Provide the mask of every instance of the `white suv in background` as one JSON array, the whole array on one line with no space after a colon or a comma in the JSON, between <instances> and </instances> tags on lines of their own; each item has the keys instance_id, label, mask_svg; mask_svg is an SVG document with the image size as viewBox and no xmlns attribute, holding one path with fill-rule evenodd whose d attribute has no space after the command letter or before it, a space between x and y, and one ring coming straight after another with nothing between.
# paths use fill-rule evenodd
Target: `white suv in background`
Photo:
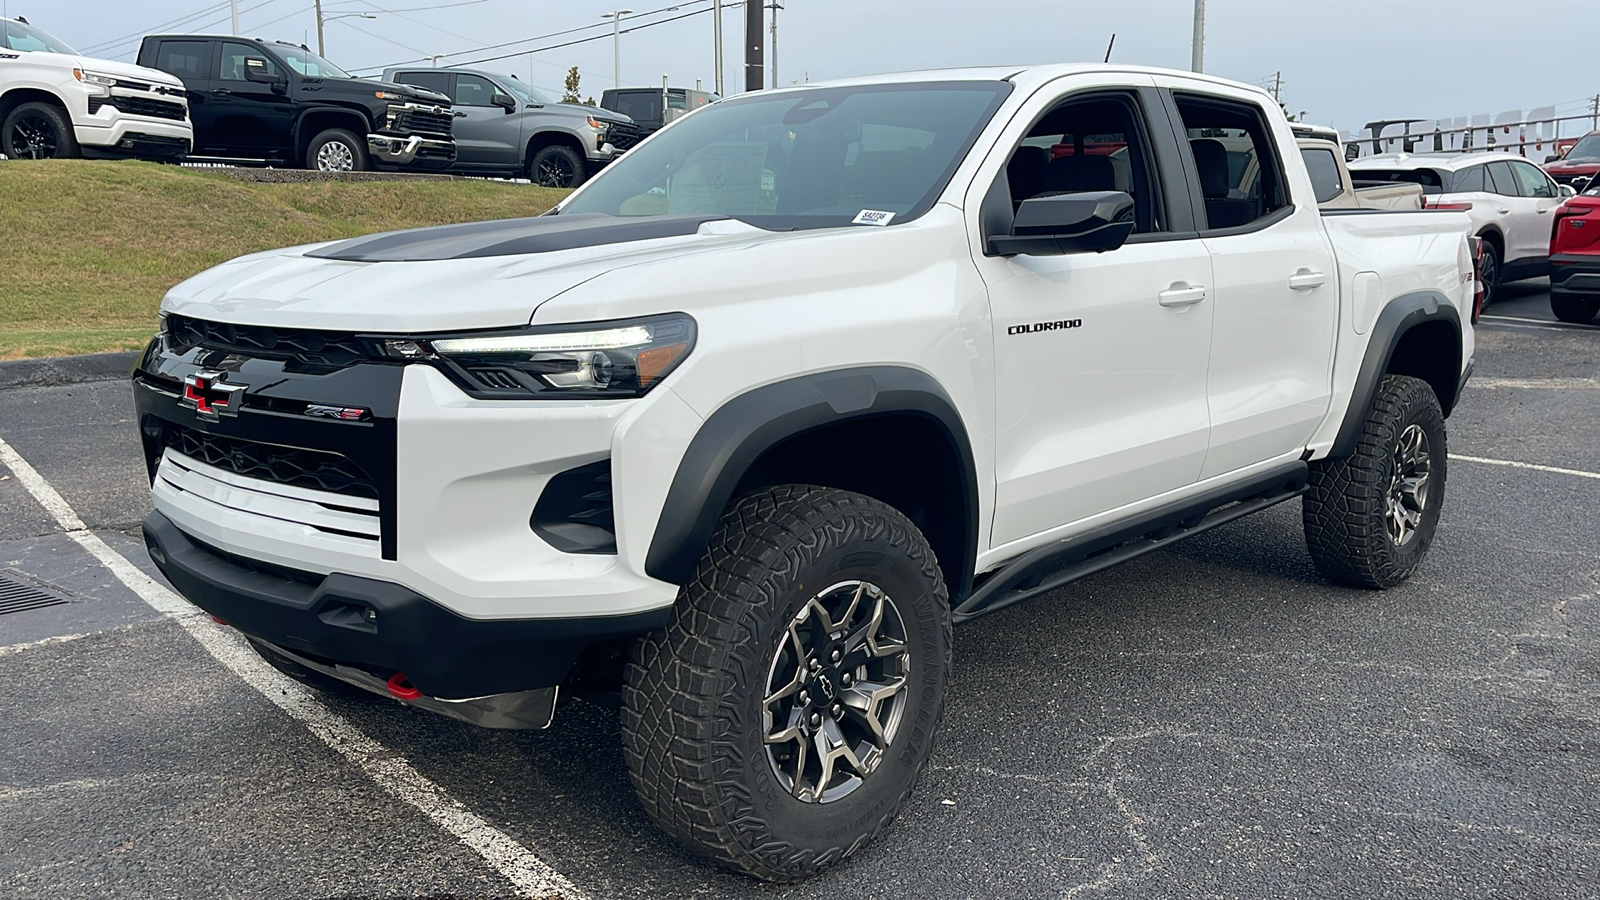
<instances>
[{"instance_id":1,"label":"white suv in background","mask_svg":"<svg viewBox=\"0 0 1600 900\"><path fill-rule=\"evenodd\" d=\"M1552 213L1573 191L1556 183L1538 167L1524 159L1506 153L1482 152L1463 154L1385 154L1362 158L1348 164L1358 185L1385 182L1406 182L1422 184L1426 208L1465 210L1472 220L1472 233L1485 241L1481 276L1485 292L1483 302L1488 305L1500 283L1548 274Z\"/></svg>"},{"instance_id":2,"label":"white suv in background","mask_svg":"<svg viewBox=\"0 0 1600 900\"><path fill-rule=\"evenodd\" d=\"M0 153L11 159L73 158L80 156L178 160L189 153L193 139L185 88L179 80L166 73L127 63L83 57L63 42L22 20L0 18Z\"/></svg>"}]
</instances>

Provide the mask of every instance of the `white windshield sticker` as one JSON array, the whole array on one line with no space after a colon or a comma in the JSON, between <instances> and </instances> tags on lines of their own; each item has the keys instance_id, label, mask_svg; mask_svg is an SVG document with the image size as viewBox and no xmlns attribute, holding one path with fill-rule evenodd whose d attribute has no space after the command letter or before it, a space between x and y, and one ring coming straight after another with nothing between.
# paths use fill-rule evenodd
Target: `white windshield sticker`
<instances>
[{"instance_id":1,"label":"white windshield sticker","mask_svg":"<svg viewBox=\"0 0 1600 900\"><path fill-rule=\"evenodd\" d=\"M874 210L861 210L850 224L883 226L889 224L895 214L895 212Z\"/></svg>"}]
</instances>

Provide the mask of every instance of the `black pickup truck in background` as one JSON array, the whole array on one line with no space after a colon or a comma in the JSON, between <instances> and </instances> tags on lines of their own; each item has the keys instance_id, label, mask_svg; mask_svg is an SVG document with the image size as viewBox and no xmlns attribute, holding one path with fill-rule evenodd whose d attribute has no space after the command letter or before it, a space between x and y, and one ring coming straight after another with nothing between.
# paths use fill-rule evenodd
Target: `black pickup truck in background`
<instances>
[{"instance_id":1,"label":"black pickup truck in background","mask_svg":"<svg viewBox=\"0 0 1600 900\"><path fill-rule=\"evenodd\" d=\"M179 77L187 89L195 140L190 159L246 160L325 171L359 171L371 169L441 170L451 165L457 153L451 131L454 115L448 98L424 89L356 78L302 46L229 36L159 35L144 37L137 62Z\"/></svg>"}]
</instances>

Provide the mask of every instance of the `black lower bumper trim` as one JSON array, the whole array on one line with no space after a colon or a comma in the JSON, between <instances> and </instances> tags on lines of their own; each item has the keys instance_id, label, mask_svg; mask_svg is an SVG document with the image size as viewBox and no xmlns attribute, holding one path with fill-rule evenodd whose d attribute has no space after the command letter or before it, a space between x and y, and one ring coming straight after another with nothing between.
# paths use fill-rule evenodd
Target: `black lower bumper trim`
<instances>
[{"instance_id":1,"label":"black lower bumper trim","mask_svg":"<svg viewBox=\"0 0 1600 900\"><path fill-rule=\"evenodd\" d=\"M1578 254L1564 254L1551 257L1550 276L1550 290L1553 295L1568 294L1590 296L1600 294L1600 255Z\"/></svg>"},{"instance_id":2,"label":"black lower bumper trim","mask_svg":"<svg viewBox=\"0 0 1600 900\"><path fill-rule=\"evenodd\" d=\"M665 626L671 608L621 616L552 619L476 620L462 617L408 588L390 582L337 573L321 577L238 561L189 537L160 512L152 512L144 522L144 534L151 557L168 580L191 602L246 634L298 653L339 664L359 666L384 675L403 671L408 681L426 695L447 699L476 697L559 686L582 651L594 643L636 636Z\"/></svg>"}]
</instances>

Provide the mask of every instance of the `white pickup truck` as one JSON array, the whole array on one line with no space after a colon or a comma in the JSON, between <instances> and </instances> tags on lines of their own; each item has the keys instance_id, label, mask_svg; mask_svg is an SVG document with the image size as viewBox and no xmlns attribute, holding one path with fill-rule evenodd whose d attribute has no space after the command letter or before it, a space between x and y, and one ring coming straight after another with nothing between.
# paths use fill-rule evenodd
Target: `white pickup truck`
<instances>
[{"instance_id":1,"label":"white pickup truck","mask_svg":"<svg viewBox=\"0 0 1600 900\"><path fill-rule=\"evenodd\" d=\"M63 42L22 19L0 18L0 153L11 159L73 158L77 157L136 158L164 161L180 160L191 151L193 139L186 89L180 80L164 72L127 63L83 56Z\"/></svg>"},{"instance_id":2,"label":"white pickup truck","mask_svg":"<svg viewBox=\"0 0 1600 900\"><path fill-rule=\"evenodd\" d=\"M543 217L406 231L245 256L177 285L163 301L163 326L133 373L155 509L144 525L151 557L184 596L245 634L270 661L306 680L339 678L425 709L493 727L547 727L558 695L619 702L628 763L643 807L666 831L713 861L766 880L799 880L858 851L901 810L931 753L952 671L952 627L1282 500L1300 500L1311 559L1334 583L1385 589L1418 571L1440 522L1447 468L1445 423L1472 368L1475 278L1461 213L1320 211L1288 121L1261 90L1200 75L1112 65L1055 65L882 76L752 93L712 104L654 134ZM1237 195L1226 149L1246 142L1262 166L1252 191Z\"/></svg>"}]
</instances>

